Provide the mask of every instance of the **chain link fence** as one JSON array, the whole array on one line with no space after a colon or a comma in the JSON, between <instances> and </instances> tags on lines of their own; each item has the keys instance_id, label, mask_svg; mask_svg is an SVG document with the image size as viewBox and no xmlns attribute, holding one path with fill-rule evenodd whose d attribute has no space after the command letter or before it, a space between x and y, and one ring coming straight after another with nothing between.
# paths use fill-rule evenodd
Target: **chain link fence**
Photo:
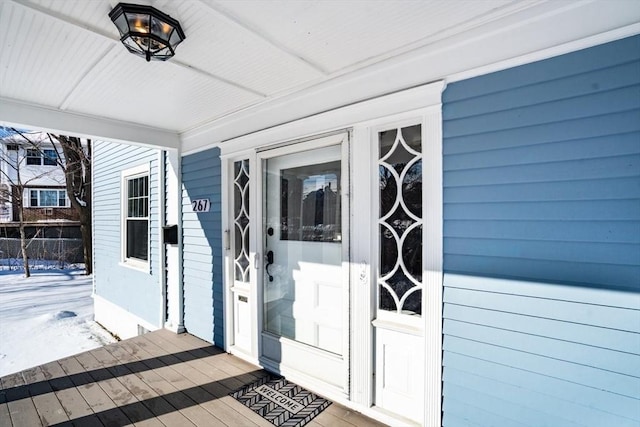
<instances>
[{"instance_id":1,"label":"chain link fence","mask_svg":"<svg viewBox=\"0 0 640 427\"><path fill-rule=\"evenodd\" d=\"M27 254L30 266L37 266L44 265L54 268L68 268L73 264L84 263L83 254L82 239L74 238L32 238L27 240ZM8 270L23 269L23 264L20 239L16 238L0 238L0 269Z\"/></svg>"}]
</instances>

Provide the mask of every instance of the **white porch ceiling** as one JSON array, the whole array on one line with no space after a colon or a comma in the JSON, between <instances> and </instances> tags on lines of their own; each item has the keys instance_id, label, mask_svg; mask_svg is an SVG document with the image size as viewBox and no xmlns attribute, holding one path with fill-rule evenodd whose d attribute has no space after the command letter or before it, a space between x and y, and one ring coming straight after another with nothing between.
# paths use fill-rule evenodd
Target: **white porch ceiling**
<instances>
[{"instance_id":1,"label":"white porch ceiling","mask_svg":"<svg viewBox=\"0 0 640 427\"><path fill-rule=\"evenodd\" d=\"M192 149L275 124L466 71L604 33L613 38L640 31L640 2L635 0L525 0L321 1L207 0L137 0L154 6L180 21L187 37L169 62L147 62L126 52L108 15L117 0L0 0L0 122L94 137Z\"/></svg>"}]
</instances>

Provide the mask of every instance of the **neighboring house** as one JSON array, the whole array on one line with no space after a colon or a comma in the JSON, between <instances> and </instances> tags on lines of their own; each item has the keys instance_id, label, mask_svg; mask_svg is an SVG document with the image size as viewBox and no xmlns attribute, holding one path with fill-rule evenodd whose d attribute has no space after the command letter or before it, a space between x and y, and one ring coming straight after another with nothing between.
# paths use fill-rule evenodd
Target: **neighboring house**
<instances>
[{"instance_id":1,"label":"neighboring house","mask_svg":"<svg viewBox=\"0 0 640 427\"><path fill-rule=\"evenodd\" d=\"M393 425L440 422L444 425L639 426L640 414L640 35L470 78L446 79L235 138L177 159L163 150L106 143L95 145L94 211L96 319L123 337L163 327L187 331L244 358ZM177 244L163 244L163 225L178 224ZM172 207L181 198L181 213Z\"/></svg>"},{"instance_id":2,"label":"neighboring house","mask_svg":"<svg viewBox=\"0 0 640 427\"><path fill-rule=\"evenodd\" d=\"M0 216L0 222L19 222L19 212L14 202L18 199L22 186L22 197L24 208L24 221L28 223L64 221L78 221L77 215L71 207L66 191L64 172L58 164L58 152L62 156L60 148L51 143L45 133L39 132L21 131L32 142L27 142L18 132L5 128L0 128L0 157L2 161L0 173L0 185L4 189L3 198L4 206Z\"/></svg>"},{"instance_id":3,"label":"neighboring house","mask_svg":"<svg viewBox=\"0 0 640 427\"><path fill-rule=\"evenodd\" d=\"M61 148L53 145L45 133L30 131L20 131L28 138L29 142L13 129L0 127L0 240L0 256L4 258L19 258L20 251L19 212L17 201L22 196L25 237L31 241L27 246L27 254L30 259L46 259L64 262L82 262L81 238L78 215L71 206L66 189L64 173L58 163L58 152L62 157Z\"/></svg>"}]
</instances>

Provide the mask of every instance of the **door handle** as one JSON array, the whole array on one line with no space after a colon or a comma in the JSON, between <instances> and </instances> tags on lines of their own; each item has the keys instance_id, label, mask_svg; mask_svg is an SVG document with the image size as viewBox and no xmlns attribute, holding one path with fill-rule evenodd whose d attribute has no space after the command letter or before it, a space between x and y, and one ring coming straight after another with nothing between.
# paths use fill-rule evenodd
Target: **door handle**
<instances>
[{"instance_id":1,"label":"door handle","mask_svg":"<svg viewBox=\"0 0 640 427\"><path fill-rule=\"evenodd\" d=\"M265 271L268 277L269 281L269 282L273 282L274 278L273 277L270 273L269 270L269 266L273 264L274 260L274 254L272 250L269 250L267 253L265 259L266 257Z\"/></svg>"}]
</instances>

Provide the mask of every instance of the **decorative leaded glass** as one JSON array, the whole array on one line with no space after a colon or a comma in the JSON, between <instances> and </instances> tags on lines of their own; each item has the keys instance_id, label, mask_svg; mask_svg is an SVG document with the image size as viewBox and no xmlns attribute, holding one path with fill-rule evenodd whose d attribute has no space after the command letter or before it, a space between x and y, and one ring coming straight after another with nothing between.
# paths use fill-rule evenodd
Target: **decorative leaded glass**
<instances>
[{"instance_id":1,"label":"decorative leaded glass","mask_svg":"<svg viewBox=\"0 0 640 427\"><path fill-rule=\"evenodd\" d=\"M249 232L250 228L249 211L249 183L250 179L249 170L249 160L243 160L234 162L234 193L233 197L234 209L234 225L233 229L234 243L234 272L235 280L247 283L250 281L249 256Z\"/></svg>"},{"instance_id":2,"label":"decorative leaded glass","mask_svg":"<svg viewBox=\"0 0 640 427\"><path fill-rule=\"evenodd\" d=\"M423 228L422 207L422 181L421 124L379 132L379 158L378 162L379 178L379 202L380 206L378 223L379 235L379 309L409 315L422 315L422 232Z\"/></svg>"}]
</instances>

